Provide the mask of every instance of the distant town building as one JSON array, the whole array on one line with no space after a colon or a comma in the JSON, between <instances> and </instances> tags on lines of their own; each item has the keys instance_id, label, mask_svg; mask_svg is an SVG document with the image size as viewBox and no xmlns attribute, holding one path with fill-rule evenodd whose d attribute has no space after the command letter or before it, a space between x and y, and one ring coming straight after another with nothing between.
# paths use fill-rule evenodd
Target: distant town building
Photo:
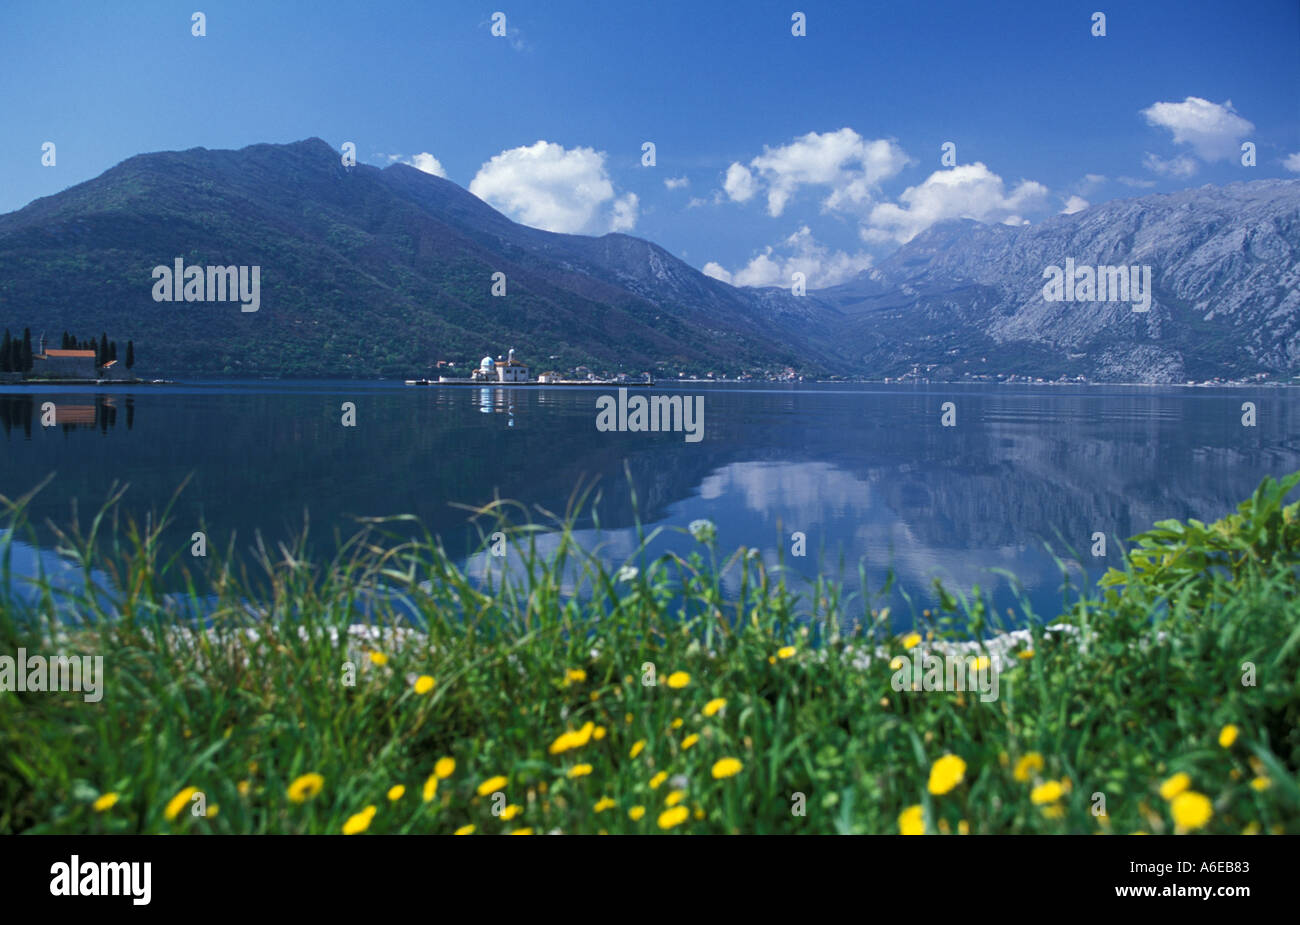
<instances>
[{"instance_id":1,"label":"distant town building","mask_svg":"<svg viewBox=\"0 0 1300 925\"><path fill-rule=\"evenodd\" d=\"M490 356L486 356L481 360L478 368L473 371L471 378L476 381L493 381L505 383L522 382L528 381L529 366L515 360L515 351L512 347L505 358L498 356L494 362Z\"/></svg>"}]
</instances>

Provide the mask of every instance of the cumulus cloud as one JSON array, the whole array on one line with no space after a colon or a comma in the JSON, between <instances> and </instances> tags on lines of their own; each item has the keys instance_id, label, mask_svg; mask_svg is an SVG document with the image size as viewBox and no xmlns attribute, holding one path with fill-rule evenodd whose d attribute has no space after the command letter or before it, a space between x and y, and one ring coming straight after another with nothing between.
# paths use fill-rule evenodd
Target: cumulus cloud
<instances>
[{"instance_id":1,"label":"cumulus cloud","mask_svg":"<svg viewBox=\"0 0 1300 925\"><path fill-rule=\"evenodd\" d=\"M757 182L750 170L738 162L730 165L726 173L723 186L726 193L734 201L743 203L749 200L757 192Z\"/></svg>"},{"instance_id":2,"label":"cumulus cloud","mask_svg":"<svg viewBox=\"0 0 1300 925\"><path fill-rule=\"evenodd\" d=\"M567 233L625 231L635 227L639 201L634 193L617 196L605 167L606 153L583 147L568 149L556 143L540 140L534 144L503 151L482 165L469 186L470 192L524 224L544 230Z\"/></svg>"},{"instance_id":3,"label":"cumulus cloud","mask_svg":"<svg viewBox=\"0 0 1300 925\"><path fill-rule=\"evenodd\" d=\"M769 246L750 260L748 264L732 273L714 262L707 263L703 269L706 274L738 286L775 286L789 288L792 284L792 273L803 272L809 289L824 288L843 282L870 267L874 259L867 253L852 254L831 249L816 242L809 227L804 226L775 246Z\"/></svg>"},{"instance_id":4,"label":"cumulus cloud","mask_svg":"<svg viewBox=\"0 0 1300 925\"><path fill-rule=\"evenodd\" d=\"M443 178L447 178L447 173L437 158L426 151L415 155L402 162L410 165L423 172Z\"/></svg>"},{"instance_id":5,"label":"cumulus cloud","mask_svg":"<svg viewBox=\"0 0 1300 925\"><path fill-rule=\"evenodd\" d=\"M683 176L681 177L664 179L664 184L667 189L672 190L688 187L690 178Z\"/></svg>"},{"instance_id":6,"label":"cumulus cloud","mask_svg":"<svg viewBox=\"0 0 1300 925\"><path fill-rule=\"evenodd\" d=\"M1011 191L1007 192L1003 179L980 162L935 172L919 185L907 188L899 197L899 203L882 203L873 208L861 233L863 239L871 243L899 242L905 243L930 226L944 220L961 218L1008 224L1025 224L1023 213L1046 208L1048 188L1034 181L1023 180Z\"/></svg>"},{"instance_id":7,"label":"cumulus cloud","mask_svg":"<svg viewBox=\"0 0 1300 925\"><path fill-rule=\"evenodd\" d=\"M1165 159L1149 152L1143 157L1143 165L1149 170L1162 176L1174 178L1185 178L1194 175L1198 168L1195 160L1189 156L1181 155L1175 158Z\"/></svg>"},{"instance_id":8,"label":"cumulus cloud","mask_svg":"<svg viewBox=\"0 0 1300 925\"><path fill-rule=\"evenodd\" d=\"M701 271L706 275L730 284L732 281L732 274L716 262L712 261L706 263Z\"/></svg>"},{"instance_id":9,"label":"cumulus cloud","mask_svg":"<svg viewBox=\"0 0 1300 925\"><path fill-rule=\"evenodd\" d=\"M1182 103L1158 102L1140 112L1149 124L1170 130L1175 144L1188 144L1198 157L1207 162L1231 159L1238 154L1241 139L1256 128L1253 124L1237 114L1230 100L1217 104L1201 98L1189 96Z\"/></svg>"},{"instance_id":10,"label":"cumulus cloud","mask_svg":"<svg viewBox=\"0 0 1300 925\"><path fill-rule=\"evenodd\" d=\"M1283 165L1286 170L1293 172L1300 173L1300 152L1289 154L1283 161Z\"/></svg>"},{"instance_id":11,"label":"cumulus cloud","mask_svg":"<svg viewBox=\"0 0 1300 925\"><path fill-rule=\"evenodd\" d=\"M1077 195L1073 195L1069 197L1060 213L1067 215L1073 214L1088 208L1090 204L1088 201Z\"/></svg>"},{"instance_id":12,"label":"cumulus cloud","mask_svg":"<svg viewBox=\"0 0 1300 925\"><path fill-rule=\"evenodd\" d=\"M870 203L880 182L896 175L909 163L908 157L892 139L867 140L848 127L833 132L821 133L811 132L784 146L764 147L763 153L751 160L748 167L736 162L728 170L724 188L733 201L743 202L752 197L761 186L766 189L768 214L774 217L780 216L791 198L802 186L827 187L823 208L846 210L863 207Z\"/></svg>"}]
</instances>

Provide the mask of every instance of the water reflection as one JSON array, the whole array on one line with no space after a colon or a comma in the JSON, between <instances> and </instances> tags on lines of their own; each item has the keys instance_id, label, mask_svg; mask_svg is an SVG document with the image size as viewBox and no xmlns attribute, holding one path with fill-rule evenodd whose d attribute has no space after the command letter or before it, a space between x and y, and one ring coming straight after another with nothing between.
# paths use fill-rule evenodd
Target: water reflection
<instances>
[{"instance_id":1,"label":"water reflection","mask_svg":"<svg viewBox=\"0 0 1300 925\"><path fill-rule=\"evenodd\" d=\"M1094 532L1122 540L1167 517L1217 519L1252 492L1262 477L1300 470L1300 404L1293 390L1076 389L816 387L746 388L691 385L682 392L706 394L706 439L694 445L671 433L599 433L595 427L596 389L471 387L415 388L379 384L317 383L291 386L159 389L107 396L0 392L0 493L13 497L58 473L30 506L43 545L54 535L43 525L87 517L117 483L129 483L123 512L140 520L162 509L187 475L194 478L174 506L166 542L187 550L190 533L203 527L217 548L248 549L257 530L272 543L301 531L308 512L316 554L329 555L360 517L413 514L455 554L474 556L480 535L458 504L483 505L498 497L520 500L532 510L566 511L577 484L596 485L600 535L591 516L578 525L615 565L635 547L634 523L683 527L702 517L717 523L719 548L752 547L772 566L781 560L795 581L831 571L856 589L860 564L873 591L892 569L899 582L892 606L905 613L903 594L928 607L934 577L961 589L976 584L996 590L1000 608L1014 602L1004 569L1018 575L1036 609L1059 606L1061 575L1044 545L1084 552L1082 571L1092 578L1119 559L1116 541L1103 560L1086 555ZM649 554L699 548L676 530L658 539ZM49 400L75 417L42 429L41 404ZM358 427L341 428L337 412L340 400L358 402ZM960 408L957 428L940 426L940 406L951 399ZM1259 427L1241 427L1240 403L1257 402ZM795 531L805 535L807 556L792 556ZM470 564L485 575L492 564L479 558Z\"/></svg>"}]
</instances>

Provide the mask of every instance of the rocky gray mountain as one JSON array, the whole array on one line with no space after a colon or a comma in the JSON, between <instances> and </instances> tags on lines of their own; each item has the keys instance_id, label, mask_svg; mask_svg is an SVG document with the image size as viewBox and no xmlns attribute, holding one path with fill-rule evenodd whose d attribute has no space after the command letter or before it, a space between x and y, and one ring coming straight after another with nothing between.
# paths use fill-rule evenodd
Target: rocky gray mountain
<instances>
[{"instance_id":1,"label":"rocky gray mountain","mask_svg":"<svg viewBox=\"0 0 1300 925\"><path fill-rule=\"evenodd\" d=\"M1264 372L1279 378L1300 374L1300 181L1260 180L1105 203L1028 226L987 225L967 220L936 225L851 282L813 294L846 316L840 338L866 375L900 375L919 365L937 379L1002 372L1111 381L1181 382L1188 379L1241 378ZM1049 301L1044 297L1045 267L1065 267L1068 258L1078 267L1150 266L1152 279L1150 310L1141 313L1122 301Z\"/></svg>"}]
</instances>

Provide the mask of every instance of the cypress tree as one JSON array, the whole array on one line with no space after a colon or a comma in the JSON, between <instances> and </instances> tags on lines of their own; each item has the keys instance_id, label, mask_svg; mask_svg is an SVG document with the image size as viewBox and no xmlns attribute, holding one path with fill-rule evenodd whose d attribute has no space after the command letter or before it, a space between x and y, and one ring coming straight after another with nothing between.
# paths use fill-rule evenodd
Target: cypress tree
<instances>
[{"instance_id":1,"label":"cypress tree","mask_svg":"<svg viewBox=\"0 0 1300 925\"><path fill-rule=\"evenodd\" d=\"M32 367L32 354L30 328L25 328L22 349L22 360L20 370L24 372L30 371Z\"/></svg>"},{"instance_id":2,"label":"cypress tree","mask_svg":"<svg viewBox=\"0 0 1300 925\"><path fill-rule=\"evenodd\" d=\"M127 369L133 368L135 360L133 342L133 340L128 340L126 351L126 360L125 360Z\"/></svg>"},{"instance_id":3,"label":"cypress tree","mask_svg":"<svg viewBox=\"0 0 1300 925\"><path fill-rule=\"evenodd\" d=\"M2 344L0 347L0 372L12 372L11 351L11 336L9 330L5 328Z\"/></svg>"},{"instance_id":4,"label":"cypress tree","mask_svg":"<svg viewBox=\"0 0 1300 925\"><path fill-rule=\"evenodd\" d=\"M109 343L109 350L108 357L109 361L117 361L117 345L115 340Z\"/></svg>"}]
</instances>

